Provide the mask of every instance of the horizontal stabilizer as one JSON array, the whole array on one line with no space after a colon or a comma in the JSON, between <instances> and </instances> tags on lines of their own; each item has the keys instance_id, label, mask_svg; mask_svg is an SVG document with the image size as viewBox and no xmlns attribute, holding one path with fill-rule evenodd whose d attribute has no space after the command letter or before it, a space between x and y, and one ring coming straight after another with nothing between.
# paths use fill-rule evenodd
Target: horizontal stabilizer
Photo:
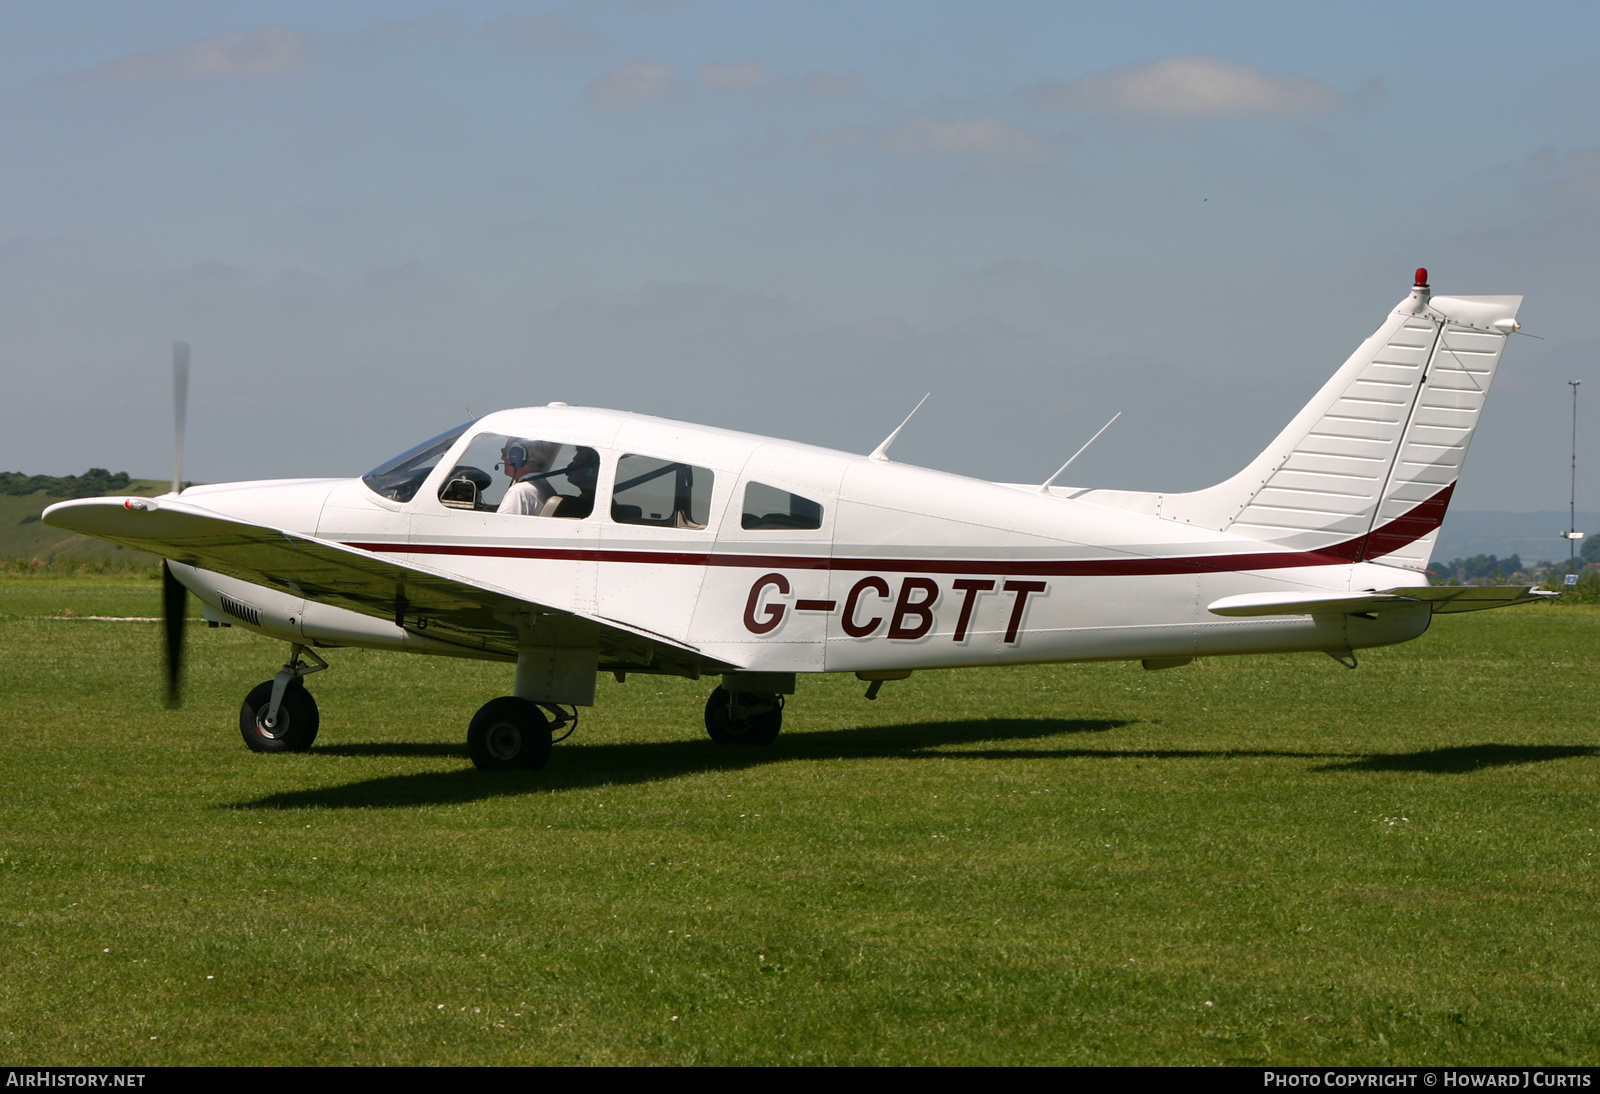
<instances>
[{"instance_id":1,"label":"horizontal stabilizer","mask_svg":"<svg viewBox=\"0 0 1600 1094\"><path fill-rule=\"evenodd\" d=\"M1454 613L1529 603L1552 598L1560 594L1530 586L1424 586L1377 591L1321 594L1287 593L1244 594L1223 598L1209 605L1207 610L1214 614L1235 617L1318 614L1366 614L1421 603L1429 604L1434 614Z\"/></svg>"},{"instance_id":2,"label":"horizontal stabilizer","mask_svg":"<svg viewBox=\"0 0 1600 1094\"><path fill-rule=\"evenodd\" d=\"M1531 586L1423 586L1425 587L1388 590L1392 593L1431 603L1434 614L1455 613L1543 601L1558 598L1560 593Z\"/></svg>"}]
</instances>

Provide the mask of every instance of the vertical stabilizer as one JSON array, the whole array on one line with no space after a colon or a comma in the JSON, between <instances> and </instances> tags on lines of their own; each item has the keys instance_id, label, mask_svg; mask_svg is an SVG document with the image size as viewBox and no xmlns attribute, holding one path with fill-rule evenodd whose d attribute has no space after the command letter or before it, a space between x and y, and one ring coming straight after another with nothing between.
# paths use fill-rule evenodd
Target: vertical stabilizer
<instances>
[{"instance_id":1,"label":"vertical stabilizer","mask_svg":"<svg viewBox=\"0 0 1600 1094\"><path fill-rule=\"evenodd\" d=\"M1162 516L1299 549L1355 560L1378 560L1418 569L1425 568L1508 335L1518 327L1514 318L1522 297L1433 297L1421 269L1415 287L1262 454L1236 476L1205 490L1163 497Z\"/></svg>"}]
</instances>

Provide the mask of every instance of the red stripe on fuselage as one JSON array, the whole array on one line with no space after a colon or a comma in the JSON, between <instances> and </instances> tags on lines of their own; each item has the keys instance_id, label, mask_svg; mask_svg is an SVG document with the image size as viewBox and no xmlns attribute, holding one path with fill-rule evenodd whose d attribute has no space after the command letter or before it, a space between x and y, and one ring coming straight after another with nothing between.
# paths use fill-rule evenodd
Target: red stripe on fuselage
<instances>
[{"instance_id":1,"label":"red stripe on fuselage","mask_svg":"<svg viewBox=\"0 0 1600 1094\"><path fill-rule=\"evenodd\" d=\"M1350 564L1391 554L1440 527L1453 489L1453 483L1402 516L1367 535L1312 551L1275 551L1162 558L1130 557L1074 560L1001 560L854 558L669 551L608 550L600 548L555 548L423 543L383 543L348 542L344 545L370 552L643 564L921 574L996 574L1050 576L1140 576L1240 571Z\"/></svg>"},{"instance_id":2,"label":"red stripe on fuselage","mask_svg":"<svg viewBox=\"0 0 1600 1094\"><path fill-rule=\"evenodd\" d=\"M1361 557L1365 560L1376 559L1395 552L1422 538L1441 526L1454 488L1453 482L1431 498L1419 504L1402 516L1370 533L1365 542Z\"/></svg>"}]
</instances>

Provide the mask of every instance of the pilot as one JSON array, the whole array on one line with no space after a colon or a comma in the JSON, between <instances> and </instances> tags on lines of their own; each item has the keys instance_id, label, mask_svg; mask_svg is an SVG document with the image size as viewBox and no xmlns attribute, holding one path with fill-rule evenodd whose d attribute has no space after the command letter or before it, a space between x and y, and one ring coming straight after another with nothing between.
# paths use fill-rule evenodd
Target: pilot
<instances>
[{"instance_id":1,"label":"pilot","mask_svg":"<svg viewBox=\"0 0 1600 1094\"><path fill-rule=\"evenodd\" d=\"M600 460L597 452L592 448L578 447L564 473L566 478L579 492L577 496L564 496L557 509L553 515L565 518L583 519L592 513L598 479Z\"/></svg>"},{"instance_id":2,"label":"pilot","mask_svg":"<svg viewBox=\"0 0 1600 1094\"><path fill-rule=\"evenodd\" d=\"M496 512L523 515L539 515L547 500L554 495L554 488L550 485L547 473L559 448L553 443L514 439L509 439L502 451L502 468L512 481Z\"/></svg>"}]
</instances>

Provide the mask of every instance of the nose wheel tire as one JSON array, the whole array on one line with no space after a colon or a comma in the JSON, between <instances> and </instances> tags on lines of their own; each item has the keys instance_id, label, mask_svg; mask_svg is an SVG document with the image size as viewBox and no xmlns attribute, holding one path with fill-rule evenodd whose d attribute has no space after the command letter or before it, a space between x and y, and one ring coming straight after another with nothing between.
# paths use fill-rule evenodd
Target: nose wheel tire
<instances>
[{"instance_id":1,"label":"nose wheel tire","mask_svg":"<svg viewBox=\"0 0 1600 1094\"><path fill-rule=\"evenodd\" d=\"M240 709L240 730L247 747L256 752L304 752L310 749L318 733L320 717L317 705L313 697L298 680L291 682L285 691L276 717L270 725L265 721L270 704L274 681L268 679L251 690Z\"/></svg>"},{"instance_id":2,"label":"nose wheel tire","mask_svg":"<svg viewBox=\"0 0 1600 1094\"><path fill-rule=\"evenodd\" d=\"M479 709L469 725L467 741L469 754L475 766L483 771L539 770L546 765L552 750L552 735L547 717L532 701L508 696L492 700Z\"/></svg>"},{"instance_id":3,"label":"nose wheel tire","mask_svg":"<svg viewBox=\"0 0 1600 1094\"><path fill-rule=\"evenodd\" d=\"M720 744L771 745L778 735L782 724L783 700L781 696L729 692L726 688L719 687L710 694L705 711L705 724L709 736Z\"/></svg>"}]
</instances>

